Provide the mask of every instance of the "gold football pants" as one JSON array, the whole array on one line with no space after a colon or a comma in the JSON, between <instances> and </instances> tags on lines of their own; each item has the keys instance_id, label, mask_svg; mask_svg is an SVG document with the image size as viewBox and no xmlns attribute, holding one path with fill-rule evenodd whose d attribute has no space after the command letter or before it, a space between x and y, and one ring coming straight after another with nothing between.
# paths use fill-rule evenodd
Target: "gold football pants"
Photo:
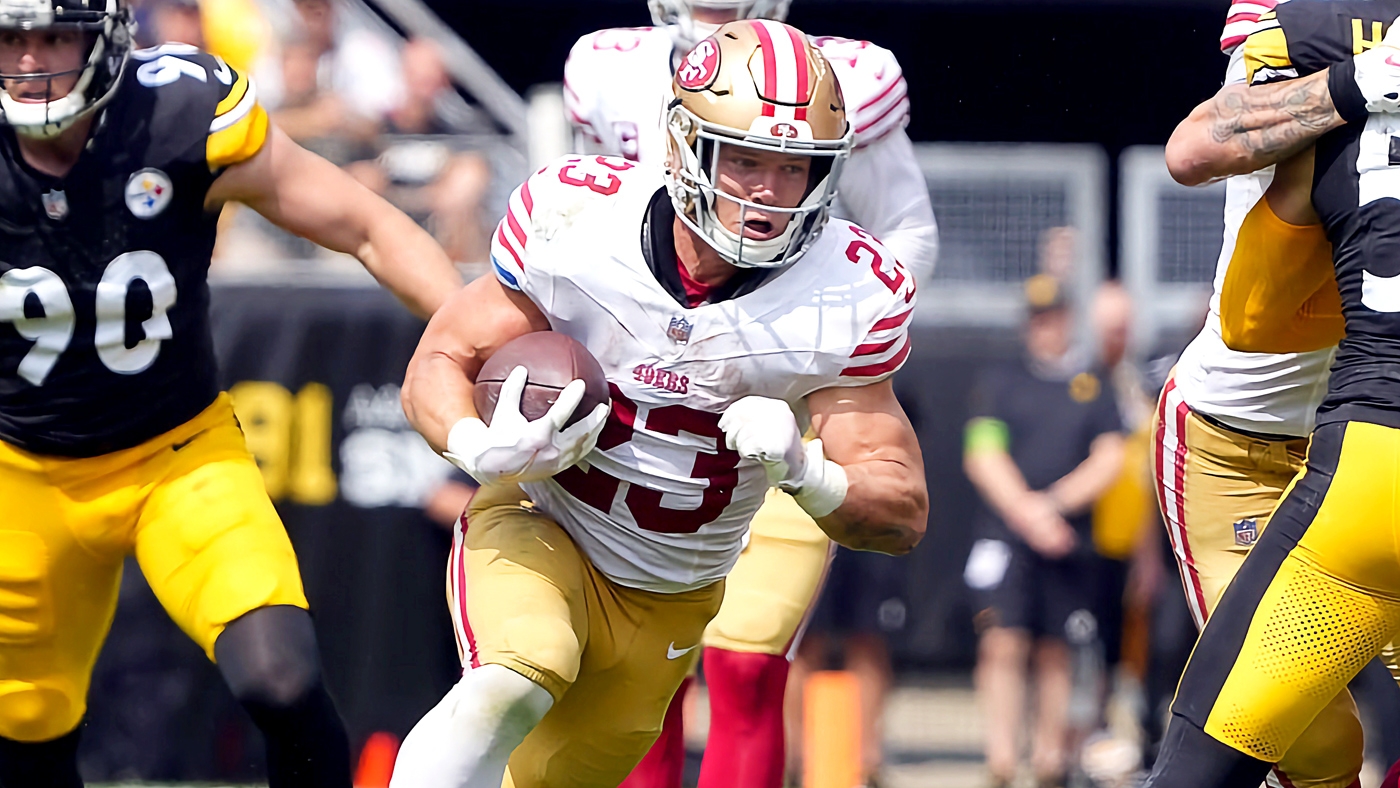
<instances>
[{"instance_id":1,"label":"gold football pants","mask_svg":"<svg viewBox=\"0 0 1400 788\"><path fill-rule=\"evenodd\" d=\"M560 526L536 509L517 485L483 486L470 503L465 527L459 522L448 572L449 600L466 670L488 664L502 665L536 682L555 698L554 705L510 757L506 788L589 788L620 783L647 752L660 732L670 700L696 660L704 628L719 608L724 581L684 593L664 594L623 587L597 571Z\"/></svg>"},{"instance_id":2,"label":"gold football pants","mask_svg":"<svg viewBox=\"0 0 1400 788\"><path fill-rule=\"evenodd\" d=\"M1174 713L1234 750L1263 761L1276 762L1287 756L1353 676L1400 630L1400 451L1400 430L1361 422L1327 424L1313 431L1305 473L1295 480L1273 515L1269 527L1246 560L1203 631L1182 680L1173 707Z\"/></svg>"},{"instance_id":3,"label":"gold football pants","mask_svg":"<svg viewBox=\"0 0 1400 788\"><path fill-rule=\"evenodd\" d=\"M1305 461L1307 439L1267 440L1215 426L1190 410L1176 391L1174 380L1167 381L1155 417L1153 462L1161 512L1181 575L1187 601L1198 627L1204 626L1270 520L1270 515ZM1301 732L1278 763L1270 784L1303 788L1346 788L1355 784L1363 759L1363 733L1355 704L1343 684L1318 714L1316 722Z\"/></svg>"},{"instance_id":4,"label":"gold football pants","mask_svg":"<svg viewBox=\"0 0 1400 788\"><path fill-rule=\"evenodd\" d=\"M136 447L96 457L75 459L34 455L0 443L0 737L29 742L50 740L70 732L83 718L91 672L114 615L123 560L133 552L149 584L169 615L212 659L214 644L226 625L250 611L273 604L307 607L291 543L266 493L258 467L247 450L227 395L221 395L214 404L185 424Z\"/></svg>"}]
</instances>

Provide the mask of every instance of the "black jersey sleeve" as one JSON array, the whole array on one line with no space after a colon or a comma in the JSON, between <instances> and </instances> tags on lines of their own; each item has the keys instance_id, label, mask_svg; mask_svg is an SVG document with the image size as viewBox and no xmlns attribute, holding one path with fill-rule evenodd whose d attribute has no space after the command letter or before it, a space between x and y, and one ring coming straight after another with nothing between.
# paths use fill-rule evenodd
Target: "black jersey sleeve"
<instances>
[{"instance_id":1,"label":"black jersey sleeve","mask_svg":"<svg viewBox=\"0 0 1400 788\"><path fill-rule=\"evenodd\" d=\"M1400 14L1400 0L1291 0L1263 15L1242 46L1248 83L1261 84L1295 78L1318 72L1331 64L1374 47L1380 43L1391 22Z\"/></svg>"},{"instance_id":2,"label":"black jersey sleeve","mask_svg":"<svg viewBox=\"0 0 1400 788\"><path fill-rule=\"evenodd\" d=\"M168 45L134 53L132 65L135 89L145 91L153 105L151 109L152 139L165 140L174 148L172 157L202 163L212 173L250 158L260 150L268 135L269 125L267 113L258 102L255 85L247 75L237 72L220 58L183 45Z\"/></svg>"}]
</instances>

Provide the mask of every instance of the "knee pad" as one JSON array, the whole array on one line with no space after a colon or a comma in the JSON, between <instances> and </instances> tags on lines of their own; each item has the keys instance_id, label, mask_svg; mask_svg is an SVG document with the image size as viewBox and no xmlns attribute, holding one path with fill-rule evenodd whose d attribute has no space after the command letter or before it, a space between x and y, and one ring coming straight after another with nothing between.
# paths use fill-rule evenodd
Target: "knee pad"
<instances>
[{"instance_id":1,"label":"knee pad","mask_svg":"<svg viewBox=\"0 0 1400 788\"><path fill-rule=\"evenodd\" d=\"M59 738L72 731L78 726L85 711L85 699L74 689L21 682L0 682L0 737L17 742L43 742Z\"/></svg>"},{"instance_id":2,"label":"knee pad","mask_svg":"<svg viewBox=\"0 0 1400 788\"><path fill-rule=\"evenodd\" d=\"M528 678L504 666L489 664L467 671L451 692L457 695L452 708L452 718L496 718L501 725L528 730L536 726L552 706L554 701L548 691Z\"/></svg>"},{"instance_id":3,"label":"knee pad","mask_svg":"<svg viewBox=\"0 0 1400 788\"><path fill-rule=\"evenodd\" d=\"M305 699L321 686L320 664L314 629L308 612L300 608L280 606L256 610L231 623L215 643L215 653L218 667L234 696L245 706L275 709L288 708Z\"/></svg>"}]
</instances>

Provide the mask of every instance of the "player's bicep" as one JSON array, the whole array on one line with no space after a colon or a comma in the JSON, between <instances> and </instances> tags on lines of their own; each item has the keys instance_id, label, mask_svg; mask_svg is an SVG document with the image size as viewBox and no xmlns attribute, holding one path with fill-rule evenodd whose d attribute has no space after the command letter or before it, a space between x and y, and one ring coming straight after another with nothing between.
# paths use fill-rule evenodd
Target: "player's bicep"
<instances>
[{"instance_id":1,"label":"player's bicep","mask_svg":"<svg viewBox=\"0 0 1400 788\"><path fill-rule=\"evenodd\" d=\"M495 277L483 276L474 280L456 294L434 314L423 334L414 358L414 364L431 357L450 359L471 379L496 350L509 341L525 334L550 328L547 318L527 296L503 286Z\"/></svg>"},{"instance_id":2,"label":"player's bicep","mask_svg":"<svg viewBox=\"0 0 1400 788\"><path fill-rule=\"evenodd\" d=\"M206 197L206 207L212 210L229 201L241 202L285 230L333 250L352 254L358 251L367 238L367 229L380 211L394 209L336 165L301 147L273 125L264 146L252 158L229 167L215 180Z\"/></svg>"},{"instance_id":3,"label":"player's bicep","mask_svg":"<svg viewBox=\"0 0 1400 788\"><path fill-rule=\"evenodd\" d=\"M830 460L844 466L868 462L893 462L913 468L922 468L922 458L913 427L895 395L890 380L857 387L836 387L819 390L808 395L806 400L816 437L822 439L824 452Z\"/></svg>"}]
</instances>

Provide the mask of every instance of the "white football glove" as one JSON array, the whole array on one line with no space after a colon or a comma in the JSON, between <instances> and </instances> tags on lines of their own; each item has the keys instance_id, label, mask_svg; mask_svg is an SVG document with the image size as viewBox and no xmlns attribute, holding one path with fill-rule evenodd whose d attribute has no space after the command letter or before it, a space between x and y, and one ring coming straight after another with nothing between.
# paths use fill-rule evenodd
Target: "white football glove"
<instances>
[{"instance_id":1,"label":"white football glove","mask_svg":"<svg viewBox=\"0 0 1400 788\"><path fill-rule=\"evenodd\" d=\"M567 428L563 427L585 394L585 381L575 380L568 384L546 414L538 419L529 422L520 411L520 402L527 380L527 368L517 365L502 384L490 426L477 417L461 418L450 431L444 456L483 485L499 482L524 483L544 480L576 464L594 448L610 408L604 402L577 423Z\"/></svg>"},{"instance_id":2,"label":"white football glove","mask_svg":"<svg viewBox=\"0 0 1400 788\"><path fill-rule=\"evenodd\" d=\"M1400 24L1392 23L1380 44L1353 57L1355 68L1354 81L1366 103L1367 112L1400 113Z\"/></svg>"},{"instance_id":3,"label":"white football glove","mask_svg":"<svg viewBox=\"0 0 1400 788\"><path fill-rule=\"evenodd\" d=\"M726 446L746 459L757 461L764 466L769 483L791 494L813 518L825 517L841 505L847 493L847 477L842 467L824 457L821 440L814 440L804 446L794 413L784 401L751 395L729 406L718 424L725 434Z\"/></svg>"}]
</instances>

